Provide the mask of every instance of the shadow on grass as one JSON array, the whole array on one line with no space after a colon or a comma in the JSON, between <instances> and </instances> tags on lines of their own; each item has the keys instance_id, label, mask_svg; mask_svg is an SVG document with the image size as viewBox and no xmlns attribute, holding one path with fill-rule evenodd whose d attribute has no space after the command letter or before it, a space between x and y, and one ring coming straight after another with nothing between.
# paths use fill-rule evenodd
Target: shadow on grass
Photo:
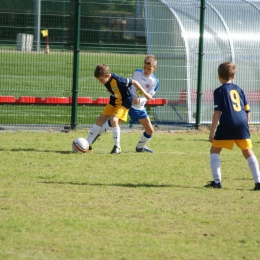
<instances>
[{"instance_id":1,"label":"shadow on grass","mask_svg":"<svg viewBox=\"0 0 260 260\"><path fill-rule=\"evenodd\" d=\"M0 152L2 151L19 152L32 152L47 153L51 153L68 154L82 154L80 153L76 153L72 151L67 151L49 150L40 150L33 148L22 148L6 149L0 148ZM136 152L130 151L124 151L120 153L123 154L131 154ZM107 154L113 156L116 156L112 154L112 155L108 152L96 152L96 154Z\"/></svg>"},{"instance_id":2,"label":"shadow on grass","mask_svg":"<svg viewBox=\"0 0 260 260\"><path fill-rule=\"evenodd\" d=\"M215 192L220 192L223 190L229 190L248 191L253 191L253 189L248 188L227 188L225 187L222 189L205 188L204 185L200 186L201 187L189 186L178 185L166 184L156 184L142 183L138 184L128 183L114 183L108 184L100 183L74 182L64 182L46 181L40 181L37 183L47 184L51 184L70 185L76 185L85 186L83 185L90 186L109 186L135 188L140 188L144 187L149 188L177 188L194 189L205 190Z\"/></svg>"},{"instance_id":3,"label":"shadow on grass","mask_svg":"<svg viewBox=\"0 0 260 260\"><path fill-rule=\"evenodd\" d=\"M137 188L141 187L154 188L171 188L175 187L176 188L180 188L201 189L201 187L182 186L180 185L162 184L158 184L142 183L138 184L126 183L113 183L109 184L99 183L75 182L62 182L46 181L38 182L38 183L49 184L50 184L73 185L80 185L99 186L111 186L122 187Z\"/></svg>"},{"instance_id":4,"label":"shadow on grass","mask_svg":"<svg viewBox=\"0 0 260 260\"><path fill-rule=\"evenodd\" d=\"M53 153L68 154L75 154L71 151L66 151L44 150L39 150L32 148L23 148L7 149L2 149L1 147L0 151L4 151L17 152L40 152Z\"/></svg>"}]
</instances>

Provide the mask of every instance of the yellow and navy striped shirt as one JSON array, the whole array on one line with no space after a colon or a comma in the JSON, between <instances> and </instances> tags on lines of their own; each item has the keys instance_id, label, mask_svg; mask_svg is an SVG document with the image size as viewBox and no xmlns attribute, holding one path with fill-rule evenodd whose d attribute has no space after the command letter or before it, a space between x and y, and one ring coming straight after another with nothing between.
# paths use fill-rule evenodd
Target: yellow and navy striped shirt
<instances>
[{"instance_id":1,"label":"yellow and navy striped shirt","mask_svg":"<svg viewBox=\"0 0 260 260\"><path fill-rule=\"evenodd\" d=\"M129 109L131 106L132 102L132 98L130 90L132 83L132 79L126 78L124 78L113 73L111 73L111 77L108 82L104 84L107 89L110 93L110 102L109 102L112 106L116 106L121 105Z\"/></svg>"}]
</instances>

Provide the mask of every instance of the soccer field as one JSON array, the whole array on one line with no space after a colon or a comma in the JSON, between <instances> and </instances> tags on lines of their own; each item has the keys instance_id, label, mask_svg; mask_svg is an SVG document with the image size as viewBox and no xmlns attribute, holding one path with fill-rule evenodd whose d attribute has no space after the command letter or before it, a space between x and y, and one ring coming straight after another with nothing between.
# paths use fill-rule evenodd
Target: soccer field
<instances>
[{"instance_id":1,"label":"soccer field","mask_svg":"<svg viewBox=\"0 0 260 260\"><path fill-rule=\"evenodd\" d=\"M109 154L113 144L111 133L104 134L93 146L93 150L85 154L76 154L71 152L71 142L75 137L87 137L87 131L78 131L66 133L54 132L0 132L1 143L0 150L1 165L0 178L0 259L139 259L155 260L162 259L248 259L255 260L260 259L259 218L259 191L252 191L254 183L246 162L238 148L234 148L233 152L224 150L221 156L223 183L223 190L205 189L204 185L212 178L210 173L208 131L156 132L148 146L155 150L155 154L141 154L135 152L135 146L139 139L141 132L121 133L122 154L114 156ZM253 133L252 139L256 156L260 160L260 133Z\"/></svg>"}]
</instances>

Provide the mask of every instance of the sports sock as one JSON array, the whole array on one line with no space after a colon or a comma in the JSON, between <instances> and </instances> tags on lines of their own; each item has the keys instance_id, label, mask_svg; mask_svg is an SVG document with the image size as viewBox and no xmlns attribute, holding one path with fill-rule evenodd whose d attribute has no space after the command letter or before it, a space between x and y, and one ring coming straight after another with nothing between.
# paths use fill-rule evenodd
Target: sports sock
<instances>
[{"instance_id":1,"label":"sports sock","mask_svg":"<svg viewBox=\"0 0 260 260\"><path fill-rule=\"evenodd\" d=\"M221 177L220 162L220 158L219 154L211 154L210 157L210 162L212 174L213 178L215 183L217 183L221 182Z\"/></svg>"},{"instance_id":2,"label":"sports sock","mask_svg":"<svg viewBox=\"0 0 260 260\"><path fill-rule=\"evenodd\" d=\"M97 135L98 135L101 128L101 126L99 126L95 124L94 124L91 129L88 135L87 140L90 146L92 144Z\"/></svg>"},{"instance_id":3,"label":"sports sock","mask_svg":"<svg viewBox=\"0 0 260 260\"><path fill-rule=\"evenodd\" d=\"M120 128L118 125L117 127L113 127L112 130L112 132L114 143L115 146L120 147Z\"/></svg>"},{"instance_id":4,"label":"sports sock","mask_svg":"<svg viewBox=\"0 0 260 260\"><path fill-rule=\"evenodd\" d=\"M252 176L255 182L256 183L260 183L260 179L259 166L257 158L256 158L255 155L252 156L247 159L248 165L250 169Z\"/></svg>"},{"instance_id":5,"label":"sports sock","mask_svg":"<svg viewBox=\"0 0 260 260\"><path fill-rule=\"evenodd\" d=\"M141 137L137 145L137 148L143 148L149 141L152 137L152 135L145 134L147 133L145 132L144 132Z\"/></svg>"},{"instance_id":6,"label":"sports sock","mask_svg":"<svg viewBox=\"0 0 260 260\"><path fill-rule=\"evenodd\" d=\"M99 135L101 135L105 132L106 132L110 129L112 128L110 121L111 120L109 120L105 122L102 126L99 132Z\"/></svg>"}]
</instances>

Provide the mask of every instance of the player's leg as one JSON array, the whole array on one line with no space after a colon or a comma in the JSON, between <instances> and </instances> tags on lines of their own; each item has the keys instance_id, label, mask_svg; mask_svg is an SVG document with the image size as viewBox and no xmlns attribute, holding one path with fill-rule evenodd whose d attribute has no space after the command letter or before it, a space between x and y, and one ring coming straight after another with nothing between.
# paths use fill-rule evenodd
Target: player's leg
<instances>
[{"instance_id":1,"label":"player's leg","mask_svg":"<svg viewBox=\"0 0 260 260\"><path fill-rule=\"evenodd\" d=\"M145 117L147 118L138 119L139 122L141 123L145 130L142 135L136 147L136 151L139 152L148 152L153 153L153 150L150 149L146 146L149 141L151 140L152 136L153 132L154 134L154 129L150 120L149 116Z\"/></svg>"},{"instance_id":2,"label":"player's leg","mask_svg":"<svg viewBox=\"0 0 260 260\"><path fill-rule=\"evenodd\" d=\"M88 135L87 140L89 144L90 145L91 145L98 135L102 125L103 124L107 121L110 116L102 114L97 118L97 119L95 124L92 127Z\"/></svg>"},{"instance_id":3,"label":"player's leg","mask_svg":"<svg viewBox=\"0 0 260 260\"><path fill-rule=\"evenodd\" d=\"M95 141L105 132L112 127L110 124L110 120L107 120L101 127L98 134L92 142L93 145ZM89 147L91 148L90 151L92 148L92 146Z\"/></svg>"},{"instance_id":4,"label":"player's leg","mask_svg":"<svg viewBox=\"0 0 260 260\"><path fill-rule=\"evenodd\" d=\"M107 120L101 127L101 128L98 135L96 136L92 143L92 144L104 133L111 129L112 129L112 124L111 126L110 120ZM122 120L119 120L119 124L121 121ZM91 148L92 150L92 147Z\"/></svg>"},{"instance_id":5,"label":"player's leg","mask_svg":"<svg viewBox=\"0 0 260 260\"><path fill-rule=\"evenodd\" d=\"M110 119L110 123L112 127L112 134L114 142L114 146L111 152L111 154L117 154L121 153L120 139L121 133L119 124L123 121L127 121L128 109L122 106L117 106L115 109L113 116Z\"/></svg>"},{"instance_id":6,"label":"player's leg","mask_svg":"<svg viewBox=\"0 0 260 260\"><path fill-rule=\"evenodd\" d=\"M240 139L242 140L237 140L235 141L236 145L240 148L245 159L247 160L250 171L255 182L255 185L254 190L260 190L260 179L259 164L257 159L253 152L252 148L252 144L251 139Z\"/></svg>"},{"instance_id":7,"label":"player's leg","mask_svg":"<svg viewBox=\"0 0 260 260\"><path fill-rule=\"evenodd\" d=\"M99 135L100 137L103 133L107 132L107 131L112 129L112 126L110 120L107 120L102 126L100 130ZM118 123L120 124L121 120L122 121L120 118Z\"/></svg>"},{"instance_id":8,"label":"player's leg","mask_svg":"<svg viewBox=\"0 0 260 260\"><path fill-rule=\"evenodd\" d=\"M102 126L99 133L99 136L106 132L112 128L112 126L110 122L110 120L109 120L105 122Z\"/></svg>"},{"instance_id":9,"label":"player's leg","mask_svg":"<svg viewBox=\"0 0 260 260\"><path fill-rule=\"evenodd\" d=\"M220 153L222 149L217 147L211 146L210 153L210 163L213 180L213 182L212 182L205 186L205 187L222 188L221 181L221 176L220 159Z\"/></svg>"},{"instance_id":10,"label":"player's leg","mask_svg":"<svg viewBox=\"0 0 260 260\"><path fill-rule=\"evenodd\" d=\"M232 150L235 142L235 140L214 140L212 143L212 145L210 151L210 162L211 170L213 178L213 181L206 185L204 186L208 188L210 187L215 188L222 188L221 177L221 172L220 153L223 148L227 148L226 149Z\"/></svg>"},{"instance_id":11,"label":"player's leg","mask_svg":"<svg viewBox=\"0 0 260 260\"><path fill-rule=\"evenodd\" d=\"M260 179L259 164L257 159L252 150L252 148L248 148L250 149L242 150L243 157L244 156L248 163L248 168L249 166L250 171L255 182L255 190L260 190Z\"/></svg>"},{"instance_id":12,"label":"player's leg","mask_svg":"<svg viewBox=\"0 0 260 260\"><path fill-rule=\"evenodd\" d=\"M92 145L98 137L102 126L113 114L115 109L113 106L108 103L103 110L102 113L98 118L95 125L93 125L91 130L89 134L87 139L90 145L90 150L92 149Z\"/></svg>"},{"instance_id":13,"label":"player's leg","mask_svg":"<svg viewBox=\"0 0 260 260\"><path fill-rule=\"evenodd\" d=\"M145 129L145 131L142 135L136 147L136 151L139 152L148 152L153 153L153 150L149 149L146 145L150 140L152 137L153 132L154 134L154 129L151 123L149 116L144 108L144 110L139 110L132 108L130 108L129 113L129 115L132 121L137 122L135 121L139 121Z\"/></svg>"},{"instance_id":14,"label":"player's leg","mask_svg":"<svg viewBox=\"0 0 260 260\"><path fill-rule=\"evenodd\" d=\"M112 116L110 120L110 121L112 128L112 133L114 144L114 146L111 152L111 153L115 154L119 154L121 152L120 141L120 131L119 122L119 118L115 116Z\"/></svg>"}]
</instances>

